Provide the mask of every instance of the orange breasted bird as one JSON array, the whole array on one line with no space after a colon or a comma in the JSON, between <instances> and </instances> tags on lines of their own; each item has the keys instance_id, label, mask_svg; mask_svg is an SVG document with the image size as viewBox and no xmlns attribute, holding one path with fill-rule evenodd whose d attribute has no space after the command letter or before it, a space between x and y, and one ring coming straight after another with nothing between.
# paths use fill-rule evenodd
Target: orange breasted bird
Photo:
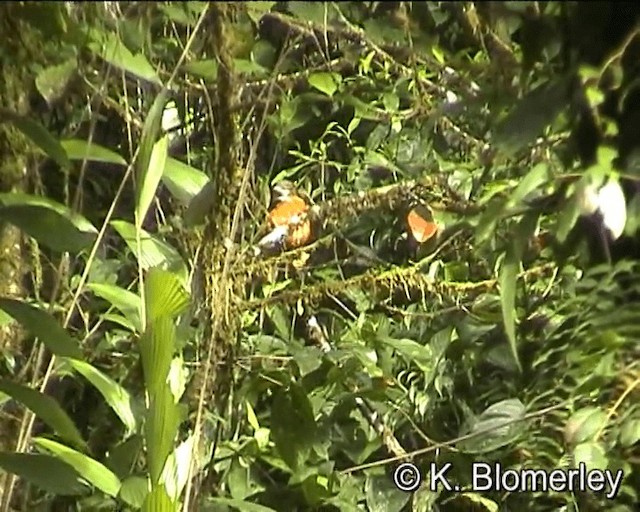
<instances>
[{"instance_id":1,"label":"orange breasted bird","mask_svg":"<svg viewBox=\"0 0 640 512\"><path fill-rule=\"evenodd\" d=\"M429 207L421 203L412 205L407 215L407 227L408 235L412 238L414 242L420 245L423 244L433 238L438 233L438 226L433 217L433 213Z\"/></svg>"},{"instance_id":2,"label":"orange breasted bird","mask_svg":"<svg viewBox=\"0 0 640 512\"><path fill-rule=\"evenodd\" d=\"M312 225L309 213L310 207L309 200L295 188L290 181L281 181L273 187L271 206L267 215L267 220L270 232L258 242L258 247L263 250L294 249L305 245L312 239Z\"/></svg>"}]
</instances>

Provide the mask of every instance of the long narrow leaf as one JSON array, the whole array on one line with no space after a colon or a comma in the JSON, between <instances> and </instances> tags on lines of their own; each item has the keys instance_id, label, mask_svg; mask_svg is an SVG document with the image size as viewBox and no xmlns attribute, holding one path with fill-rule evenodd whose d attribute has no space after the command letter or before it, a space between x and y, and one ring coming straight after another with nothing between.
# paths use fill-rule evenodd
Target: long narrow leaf
<instances>
[{"instance_id":1,"label":"long narrow leaf","mask_svg":"<svg viewBox=\"0 0 640 512\"><path fill-rule=\"evenodd\" d=\"M150 207L163 174L167 157L168 141L168 137L164 136L157 142L153 146L147 168L143 174L139 184L140 189L135 211L138 225L141 225Z\"/></svg>"},{"instance_id":2,"label":"long narrow leaf","mask_svg":"<svg viewBox=\"0 0 640 512\"><path fill-rule=\"evenodd\" d=\"M131 397L127 391L121 386L110 378L88 363L79 360L69 359L68 362L75 370L86 378L101 394L109 405L118 416L127 428L129 434L135 431L136 427L136 420L133 413Z\"/></svg>"},{"instance_id":3,"label":"long narrow leaf","mask_svg":"<svg viewBox=\"0 0 640 512\"><path fill-rule=\"evenodd\" d=\"M79 472L70 465L55 456L44 454L10 453L4 452L0 454L0 466L4 471L14 474L28 482L48 492L62 496L80 495L88 491Z\"/></svg>"},{"instance_id":4,"label":"long narrow leaf","mask_svg":"<svg viewBox=\"0 0 640 512\"><path fill-rule=\"evenodd\" d=\"M55 399L36 390L1 378L0 383L0 391L12 397L30 410L40 419L55 431L61 438L77 447L81 449L85 449L86 445L79 431L74 423L71 419L61 407Z\"/></svg>"},{"instance_id":5,"label":"long narrow leaf","mask_svg":"<svg viewBox=\"0 0 640 512\"><path fill-rule=\"evenodd\" d=\"M88 482L109 496L116 497L121 487L121 483L117 476L102 464L94 459L61 444L51 440L43 438L37 438L33 440L36 445L52 453L60 459L74 468Z\"/></svg>"},{"instance_id":6,"label":"long narrow leaf","mask_svg":"<svg viewBox=\"0 0 640 512\"><path fill-rule=\"evenodd\" d=\"M55 318L45 311L24 302L9 298L0 298L0 308L16 320L32 334L40 339L53 354L62 357L69 357L81 359L83 355L78 343L58 322Z\"/></svg>"}]
</instances>

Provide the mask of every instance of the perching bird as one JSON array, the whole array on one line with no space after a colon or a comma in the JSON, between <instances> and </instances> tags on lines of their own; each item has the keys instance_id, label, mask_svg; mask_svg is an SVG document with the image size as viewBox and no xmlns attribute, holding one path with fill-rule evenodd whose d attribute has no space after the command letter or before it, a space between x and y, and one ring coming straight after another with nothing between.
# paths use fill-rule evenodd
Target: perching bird
<instances>
[{"instance_id":1,"label":"perching bird","mask_svg":"<svg viewBox=\"0 0 640 512\"><path fill-rule=\"evenodd\" d=\"M430 208L424 204L420 203L414 203L411 206L406 218L408 235L418 244L423 244L435 236L438 231L438 226L433 218L433 214Z\"/></svg>"},{"instance_id":2,"label":"perching bird","mask_svg":"<svg viewBox=\"0 0 640 512\"><path fill-rule=\"evenodd\" d=\"M267 220L270 232L258 242L258 252L285 249L295 249L305 245L312 239L312 224L309 215L310 206L308 199L301 194L290 181L281 181L273 187L271 206L267 216Z\"/></svg>"}]
</instances>

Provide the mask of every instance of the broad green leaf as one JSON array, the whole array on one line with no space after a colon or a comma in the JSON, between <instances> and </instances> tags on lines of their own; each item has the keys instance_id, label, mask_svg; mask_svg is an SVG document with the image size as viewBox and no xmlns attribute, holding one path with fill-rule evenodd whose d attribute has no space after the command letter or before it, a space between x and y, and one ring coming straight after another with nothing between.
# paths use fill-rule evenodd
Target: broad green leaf
<instances>
[{"instance_id":1,"label":"broad green leaf","mask_svg":"<svg viewBox=\"0 0 640 512\"><path fill-rule=\"evenodd\" d=\"M578 444L574 449L573 455L576 466L584 462L588 472L595 470L603 471L607 469L609 464L609 459L607 456L607 451L601 442L587 442Z\"/></svg>"},{"instance_id":2,"label":"broad green leaf","mask_svg":"<svg viewBox=\"0 0 640 512\"><path fill-rule=\"evenodd\" d=\"M365 491L367 508L369 512L400 512L411 497L411 493L401 491L394 485L393 480L386 475L367 475L365 482Z\"/></svg>"},{"instance_id":3,"label":"broad green leaf","mask_svg":"<svg viewBox=\"0 0 640 512\"><path fill-rule=\"evenodd\" d=\"M275 510L265 506L237 499L217 497L207 498L207 501L213 503L228 507L229 507L240 512L276 512Z\"/></svg>"},{"instance_id":4,"label":"broad green leaf","mask_svg":"<svg viewBox=\"0 0 640 512\"><path fill-rule=\"evenodd\" d=\"M233 59L234 67L234 72L243 74L251 76L255 78L263 77L268 75L269 71L256 62L248 59L243 59L237 58Z\"/></svg>"},{"instance_id":5,"label":"broad green leaf","mask_svg":"<svg viewBox=\"0 0 640 512\"><path fill-rule=\"evenodd\" d=\"M197 17L188 7L187 1L183 3L179 2L174 4L158 4L157 8L161 11L172 21L187 26L193 25L197 22Z\"/></svg>"},{"instance_id":6,"label":"broad green leaf","mask_svg":"<svg viewBox=\"0 0 640 512\"><path fill-rule=\"evenodd\" d=\"M5 471L13 474L52 494L63 496L80 495L87 493L88 489L83 483L83 476L70 465L54 456L43 454L0 452L0 467Z\"/></svg>"},{"instance_id":7,"label":"broad green leaf","mask_svg":"<svg viewBox=\"0 0 640 512\"><path fill-rule=\"evenodd\" d=\"M145 293L146 304L147 324L152 323L159 317L164 316L174 318L186 308L189 302L188 295L174 274L168 272L156 267L149 270L145 284L146 288Z\"/></svg>"},{"instance_id":8,"label":"broad green leaf","mask_svg":"<svg viewBox=\"0 0 640 512\"><path fill-rule=\"evenodd\" d=\"M146 496L142 510L144 512L177 512L179 508L178 504L173 502L167 493L165 488L162 484L157 486L153 486L151 491Z\"/></svg>"},{"instance_id":9,"label":"broad green leaf","mask_svg":"<svg viewBox=\"0 0 640 512\"><path fill-rule=\"evenodd\" d=\"M10 298L0 298L0 307L3 311L11 316L33 335L37 337L54 354L61 357L70 357L78 359L82 358L83 354L76 339L69 335L67 331L60 325L56 319L47 312L29 304Z\"/></svg>"},{"instance_id":10,"label":"broad green leaf","mask_svg":"<svg viewBox=\"0 0 640 512\"><path fill-rule=\"evenodd\" d=\"M149 394L152 396L169 386L166 382L172 359L175 348L175 328L173 321L170 317L163 316L159 318L155 319L153 323L147 326L147 330L142 336L140 340L139 345L141 355L146 387Z\"/></svg>"},{"instance_id":11,"label":"broad green leaf","mask_svg":"<svg viewBox=\"0 0 640 512\"><path fill-rule=\"evenodd\" d=\"M319 368L323 362L321 350L317 347L312 346L308 347L304 347L300 348L294 347L291 348L291 353L295 362L299 369L301 378L303 377Z\"/></svg>"},{"instance_id":12,"label":"broad green leaf","mask_svg":"<svg viewBox=\"0 0 640 512\"><path fill-rule=\"evenodd\" d=\"M162 471L174 445L180 422L179 407L175 402L170 389L165 385L158 390L151 398L144 428L147 452L148 467L152 485L157 484L161 479Z\"/></svg>"},{"instance_id":13,"label":"broad green leaf","mask_svg":"<svg viewBox=\"0 0 640 512\"><path fill-rule=\"evenodd\" d=\"M129 505L137 509L141 508L149 491L148 492L149 483L146 478L135 476L130 476L123 481L119 494L119 498Z\"/></svg>"},{"instance_id":14,"label":"broad green leaf","mask_svg":"<svg viewBox=\"0 0 640 512\"><path fill-rule=\"evenodd\" d=\"M387 337L383 337L381 341L393 348L402 355L407 362L412 362L426 374L430 374L433 370L434 361L433 352L429 346L422 345L410 339L398 339Z\"/></svg>"},{"instance_id":15,"label":"broad green leaf","mask_svg":"<svg viewBox=\"0 0 640 512\"><path fill-rule=\"evenodd\" d=\"M82 251L88 247L95 241L98 231L88 220L61 204L43 197L17 193L1 193L0 198L0 219L10 222L43 244L55 251L64 252L69 251L74 253Z\"/></svg>"},{"instance_id":16,"label":"broad green leaf","mask_svg":"<svg viewBox=\"0 0 640 512\"><path fill-rule=\"evenodd\" d=\"M482 245L490 236L494 234L497 223L500 221L505 210L505 201L497 197L493 197L480 215L475 230L475 240L478 245Z\"/></svg>"},{"instance_id":17,"label":"broad green leaf","mask_svg":"<svg viewBox=\"0 0 640 512\"><path fill-rule=\"evenodd\" d=\"M175 248L163 241L159 237L150 234L143 230L140 230L140 240L141 249L139 259L139 264L145 271L152 267L159 267L170 271L176 273L185 287L188 279L188 272L185 264L182 258ZM124 240L133 254L138 255L135 226L125 221L119 220L115 220L110 223Z\"/></svg>"},{"instance_id":18,"label":"broad green leaf","mask_svg":"<svg viewBox=\"0 0 640 512\"><path fill-rule=\"evenodd\" d=\"M511 205L517 205L528 195L550 179L550 175L548 165L545 163L540 163L533 167L522 179L512 194L510 198Z\"/></svg>"},{"instance_id":19,"label":"broad green leaf","mask_svg":"<svg viewBox=\"0 0 640 512\"><path fill-rule=\"evenodd\" d=\"M466 453L487 453L509 444L516 440L525 431L525 424L522 420L525 415L525 406L517 399L507 399L490 406L480 415L467 423L461 435L477 434L456 444L457 448Z\"/></svg>"},{"instance_id":20,"label":"broad green leaf","mask_svg":"<svg viewBox=\"0 0 640 512\"><path fill-rule=\"evenodd\" d=\"M126 427L128 435L135 431L136 427L136 419L133 413L131 398L129 394L124 388L93 366L88 363L74 359L67 359L68 363L79 373L85 377L101 394L109 405L118 416Z\"/></svg>"},{"instance_id":21,"label":"broad green leaf","mask_svg":"<svg viewBox=\"0 0 640 512\"><path fill-rule=\"evenodd\" d=\"M203 469L203 465L194 449L193 443L194 439L193 434L184 441L170 454L164 467L161 479L167 491L167 494L173 499L178 499L187 483L192 455L196 457L195 466L196 471Z\"/></svg>"},{"instance_id":22,"label":"broad green leaf","mask_svg":"<svg viewBox=\"0 0 640 512\"><path fill-rule=\"evenodd\" d=\"M7 380L2 379L0 382L0 391L12 397L30 410L40 419L55 431L61 438L79 448L85 449L86 445L79 431L72 420L61 407L55 399L36 390Z\"/></svg>"},{"instance_id":23,"label":"broad green leaf","mask_svg":"<svg viewBox=\"0 0 640 512\"><path fill-rule=\"evenodd\" d=\"M606 425L607 417L607 413L603 410L597 407L590 406L578 410L572 414L565 425L564 436L567 444L574 445L593 440L594 436Z\"/></svg>"},{"instance_id":24,"label":"broad green leaf","mask_svg":"<svg viewBox=\"0 0 640 512\"><path fill-rule=\"evenodd\" d=\"M183 68L185 72L192 74L204 79L205 81L214 82L217 77L218 65L217 61L213 59L208 59L210 60L194 61L190 62L184 65Z\"/></svg>"},{"instance_id":25,"label":"broad green leaf","mask_svg":"<svg viewBox=\"0 0 640 512\"><path fill-rule=\"evenodd\" d=\"M204 173L176 159L169 157L166 161L162 181L174 197L185 204L187 204L202 190L209 180L208 176Z\"/></svg>"},{"instance_id":26,"label":"broad green leaf","mask_svg":"<svg viewBox=\"0 0 640 512\"><path fill-rule=\"evenodd\" d=\"M92 41L88 46L93 52L112 65L142 79L161 86L162 84L155 71L144 55L140 53L134 56L131 52L122 42L115 33L103 33L93 29L91 32Z\"/></svg>"},{"instance_id":27,"label":"broad green leaf","mask_svg":"<svg viewBox=\"0 0 640 512\"><path fill-rule=\"evenodd\" d=\"M628 417L622 424L620 428L619 435L619 439L621 446L626 448L630 447L634 445L640 441L640 418Z\"/></svg>"},{"instance_id":28,"label":"broad green leaf","mask_svg":"<svg viewBox=\"0 0 640 512\"><path fill-rule=\"evenodd\" d=\"M68 156L58 140L42 125L26 117L21 116L7 109L0 108L0 122L10 122L27 137L49 157L55 161L61 168L67 168L71 165Z\"/></svg>"},{"instance_id":29,"label":"broad green leaf","mask_svg":"<svg viewBox=\"0 0 640 512\"><path fill-rule=\"evenodd\" d=\"M39 447L53 454L63 461L71 466L88 482L99 490L112 497L116 497L121 487L121 483L117 476L102 464L94 459L54 441L40 437L34 439L34 443Z\"/></svg>"},{"instance_id":30,"label":"broad green leaf","mask_svg":"<svg viewBox=\"0 0 640 512\"><path fill-rule=\"evenodd\" d=\"M153 196L157 185L156 178L159 180L164 170L167 149L165 145L167 141L158 144L158 137L161 131L162 118L170 93L164 88L156 97L147 115L140 138L138 155L135 163L136 189L136 212L140 213L143 202L147 200L149 195ZM154 165L151 168L151 160L155 152Z\"/></svg>"},{"instance_id":31,"label":"broad green leaf","mask_svg":"<svg viewBox=\"0 0 640 512\"><path fill-rule=\"evenodd\" d=\"M341 81L341 76L335 73L321 72L309 74L308 81L311 86L328 96L333 96L335 92L336 92Z\"/></svg>"},{"instance_id":32,"label":"broad green leaf","mask_svg":"<svg viewBox=\"0 0 640 512\"><path fill-rule=\"evenodd\" d=\"M135 465L136 461L142 452L143 446L143 439L142 435L134 434L124 441L118 444L112 444L106 457L105 464L117 475L122 479L131 473L131 468Z\"/></svg>"},{"instance_id":33,"label":"broad green leaf","mask_svg":"<svg viewBox=\"0 0 640 512\"><path fill-rule=\"evenodd\" d=\"M77 68L77 59L74 57L67 60L61 64L47 67L38 73L35 82L38 91L50 106L61 98L65 91L73 75Z\"/></svg>"},{"instance_id":34,"label":"broad green leaf","mask_svg":"<svg viewBox=\"0 0 640 512\"><path fill-rule=\"evenodd\" d=\"M487 498L477 493L467 492L461 494L461 497L467 500L477 506L488 512L498 512L499 508L498 504L494 501Z\"/></svg>"},{"instance_id":35,"label":"broad green leaf","mask_svg":"<svg viewBox=\"0 0 640 512\"><path fill-rule=\"evenodd\" d=\"M548 82L538 87L524 96L501 122L496 126L493 138L494 144L507 156L512 155L535 141L537 137L541 136L545 128L553 122L560 112L568 106L568 82L566 78Z\"/></svg>"},{"instance_id":36,"label":"broad green leaf","mask_svg":"<svg viewBox=\"0 0 640 512\"><path fill-rule=\"evenodd\" d=\"M520 371L522 370L519 358L516 335L516 290L518 273L520 265L520 260L516 252L516 248L512 245L507 251L500 270L499 279L499 285L502 313L502 317L506 335L514 358Z\"/></svg>"},{"instance_id":37,"label":"broad green leaf","mask_svg":"<svg viewBox=\"0 0 640 512\"><path fill-rule=\"evenodd\" d=\"M141 332L141 321L140 317L141 307L141 303L139 295L116 285L97 283L89 283L86 287L98 296L107 301L127 318L135 328L137 332Z\"/></svg>"},{"instance_id":38,"label":"broad green leaf","mask_svg":"<svg viewBox=\"0 0 640 512\"><path fill-rule=\"evenodd\" d=\"M315 438L316 426L312 407L304 390L296 384L292 384L288 391L280 390L276 393L272 407L271 418L272 437L282 458L291 469L295 470L306 461Z\"/></svg>"},{"instance_id":39,"label":"broad green leaf","mask_svg":"<svg viewBox=\"0 0 640 512\"><path fill-rule=\"evenodd\" d=\"M208 181L201 189L191 200L184 215L184 223L186 228L192 228L204 223L207 215L211 213L214 205L215 198L214 194L215 188L213 181Z\"/></svg>"},{"instance_id":40,"label":"broad green leaf","mask_svg":"<svg viewBox=\"0 0 640 512\"><path fill-rule=\"evenodd\" d=\"M330 22L336 17L336 12L330 4L321 2L296 1L287 3L287 9L299 20L305 23L310 22L317 24L324 25L325 21Z\"/></svg>"},{"instance_id":41,"label":"broad green leaf","mask_svg":"<svg viewBox=\"0 0 640 512\"><path fill-rule=\"evenodd\" d=\"M271 7L277 2L271 1L253 1L246 4L247 13L254 23L259 23L259 22L263 15L271 10Z\"/></svg>"},{"instance_id":42,"label":"broad green leaf","mask_svg":"<svg viewBox=\"0 0 640 512\"><path fill-rule=\"evenodd\" d=\"M152 202L163 174L167 157L168 143L168 136L163 136L153 147L147 170L139 183L140 188L135 212L138 221L138 225L142 224Z\"/></svg>"},{"instance_id":43,"label":"broad green leaf","mask_svg":"<svg viewBox=\"0 0 640 512\"><path fill-rule=\"evenodd\" d=\"M65 150L70 160L85 160L116 164L126 166L127 163L122 156L111 150L99 145L94 142L90 144L86 140L80 139L66 139L61 141L61 145Z\"/></svg>"}]
</instances>

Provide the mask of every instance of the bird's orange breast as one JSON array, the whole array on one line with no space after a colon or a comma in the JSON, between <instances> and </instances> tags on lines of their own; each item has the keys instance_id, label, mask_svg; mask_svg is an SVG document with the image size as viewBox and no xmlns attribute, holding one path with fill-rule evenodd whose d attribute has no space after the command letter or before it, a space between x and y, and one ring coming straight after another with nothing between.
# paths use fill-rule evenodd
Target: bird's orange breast
<instances>
[{"instance_id":1,"label":"bird's orange breast","mask_svg":"<svg viewBox=\"0 0 640 512\"><path fill-rule=\"evenodd\" d=\"M288 227L288 232L285 242L286 248L293 249L303 246L311 239L312 235L311 221L308 217L309 206L305 200L297 196L292 196L278 203L268 214L268 222L272 228L283 227Z\"/></svg>"},{"instance_id":2,"label":"bird's orange breast","mask_svg":"<svg viewBox=\"0 0 640 512\"><path fill-rule=\"evenodd\" d=\"M409 213L407 217L407 221L410 232L414 239L419 243L423 243L432 238L438 232L438 226L433 220L432 215L427 211L420 211L423 209L414 208Z\"/></svg>"},{"instance_id":3,"label":"bird's orange breast","mask_svg":"<svg viewBox=\"0 0 640 512\"><path fill-rule=\"evenodd\" d=\"M268 220L272 227L291 225L300 222L299 218L307 213L309 206L302 198L295 196L287 199L277 204L268 214Z\"/></svg>"}]
</instances>

